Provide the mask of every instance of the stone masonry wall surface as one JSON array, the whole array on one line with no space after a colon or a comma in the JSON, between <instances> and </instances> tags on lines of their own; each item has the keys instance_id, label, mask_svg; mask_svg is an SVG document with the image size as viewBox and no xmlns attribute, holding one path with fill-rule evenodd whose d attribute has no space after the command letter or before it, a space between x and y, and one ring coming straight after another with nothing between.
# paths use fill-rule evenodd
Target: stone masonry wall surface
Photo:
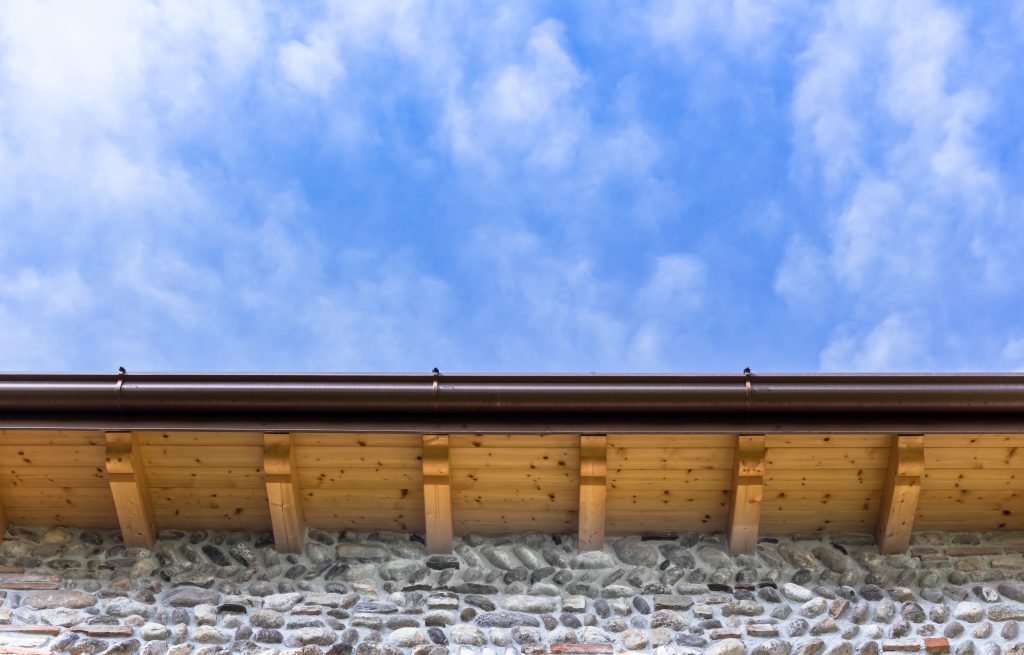
<instances>
[{"instance_id":1,"label":"stone masonry wall surface","mask_svg":"<svg viewBox=\"0 0 1024 655\"><path fill-rule=\"evenodd\" d=\"M574 537L533 534L456 539L455 555L428 555L418 535L308 532L303 555L277 554L267 534L162 531L154 550L125 549L118 533L58 528L11 528L0 548L0 653L146 654L287 653L310 655L595 655L633 651L666 655L843 655L900 652L1024 655L1019 629L1024 612L1024 534L917 533L908 554L881 556L870 537L859 535L798 535L761 539L756 555L728 556L722 535L675 534L657 538L610 538L603 552L577 553Z\"/></svg>"}]
</instances>

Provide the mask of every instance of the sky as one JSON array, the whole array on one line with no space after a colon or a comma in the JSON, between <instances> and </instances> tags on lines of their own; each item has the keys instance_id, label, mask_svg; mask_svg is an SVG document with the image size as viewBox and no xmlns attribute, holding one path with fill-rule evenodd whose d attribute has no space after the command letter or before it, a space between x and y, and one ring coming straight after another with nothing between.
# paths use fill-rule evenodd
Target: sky
<instances>
[{"instance_id":1,"label":"sky","mask_svg":"<svg viewBox=\"0 0 1024 655\"><path fill-rule=\"evenodd\" d=\"M687 0L544 2L427 1L263 2L259 0L34 2L0 0L0 370L20 371L375 371L706 372L833 371L1024 371L1024 4L1013 0L953 3L934 0Z\"/></svg>"}]
</instances>

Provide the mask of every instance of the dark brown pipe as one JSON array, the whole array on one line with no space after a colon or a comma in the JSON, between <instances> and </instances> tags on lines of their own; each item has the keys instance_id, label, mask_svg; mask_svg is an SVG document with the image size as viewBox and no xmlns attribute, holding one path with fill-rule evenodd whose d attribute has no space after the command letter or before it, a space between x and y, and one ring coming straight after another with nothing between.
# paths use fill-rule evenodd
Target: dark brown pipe
<instances>
[{"instance_id":1,"label":"dark brown pipe","mask_svg":"<svg viewBox=\"0 0 1024 655\"><path fill-rule=\"evenodd\" d=\"M289 415L408 414L743 414L924 414L1024 414L1024 374L792 374L751 376L749 392L744 375L515 375L449 374L440 376L436 391L431 374L128 374L124 376L81 374L0 374L0 416L18 415L101 414L134 416L178 414L232 416L259 414Z\"/></svg>"}]
</instances>

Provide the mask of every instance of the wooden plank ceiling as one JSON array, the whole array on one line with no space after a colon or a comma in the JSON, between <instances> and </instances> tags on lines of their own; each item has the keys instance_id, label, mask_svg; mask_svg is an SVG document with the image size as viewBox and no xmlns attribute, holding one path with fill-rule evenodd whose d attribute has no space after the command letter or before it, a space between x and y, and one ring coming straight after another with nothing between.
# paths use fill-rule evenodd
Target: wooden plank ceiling
<instances>
[{"instance_id":1,"label":"wooden plank ceiling","mask_svg":"<svg viewBox=\"0 0 1024 655\"><path fill-rule=\"evenodd\" d=\"M425 532L431 552L448 552L455 534L526 531L579 533L581 549L601 548L605 534L727 531L733 552L750 552L764 534L814 531L874 533L883 552L905 551L912 530L1024 530L1024 435L966 434L895 435L891 434L604 434L448 434L311 433L0 430L0 523L121 529L129 546L150 546L158 529L272 530L281 551L301 550L303 528Z\"/></svg>"}]
</instances>

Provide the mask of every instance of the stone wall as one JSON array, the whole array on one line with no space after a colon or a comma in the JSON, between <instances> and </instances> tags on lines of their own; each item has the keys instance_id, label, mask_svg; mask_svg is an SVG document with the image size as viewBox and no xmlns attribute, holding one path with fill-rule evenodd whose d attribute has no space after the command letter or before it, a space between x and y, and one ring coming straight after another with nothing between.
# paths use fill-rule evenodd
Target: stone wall
<instances>
[{"instance_id":1,"label":"stone wall","mask_svg":"<svg viewBox=\"0 0 1024 655\"><path fill-rule=\"evenodd\" d=\"M11 528L0 546L0 653L275 653L382 655L509 655L513 653L581 655L637 651L670 655L708 652L720 655L871 654L883 651L978 654L1024 653L1018 634L1024 606L1024 534L916 534L909 554L881 556L869 537L804 535L762 539L756 555L727 556L722 535L680 534L657 539L611 538L604 552L576 553L574 538L524 534L500 538L469 537L457 540L456 554L427 556L417 535L308 532L304 555L279 555L266 534L163 532L154 551L125 548L116 532Z\"/></svg>"}]
</instances>

